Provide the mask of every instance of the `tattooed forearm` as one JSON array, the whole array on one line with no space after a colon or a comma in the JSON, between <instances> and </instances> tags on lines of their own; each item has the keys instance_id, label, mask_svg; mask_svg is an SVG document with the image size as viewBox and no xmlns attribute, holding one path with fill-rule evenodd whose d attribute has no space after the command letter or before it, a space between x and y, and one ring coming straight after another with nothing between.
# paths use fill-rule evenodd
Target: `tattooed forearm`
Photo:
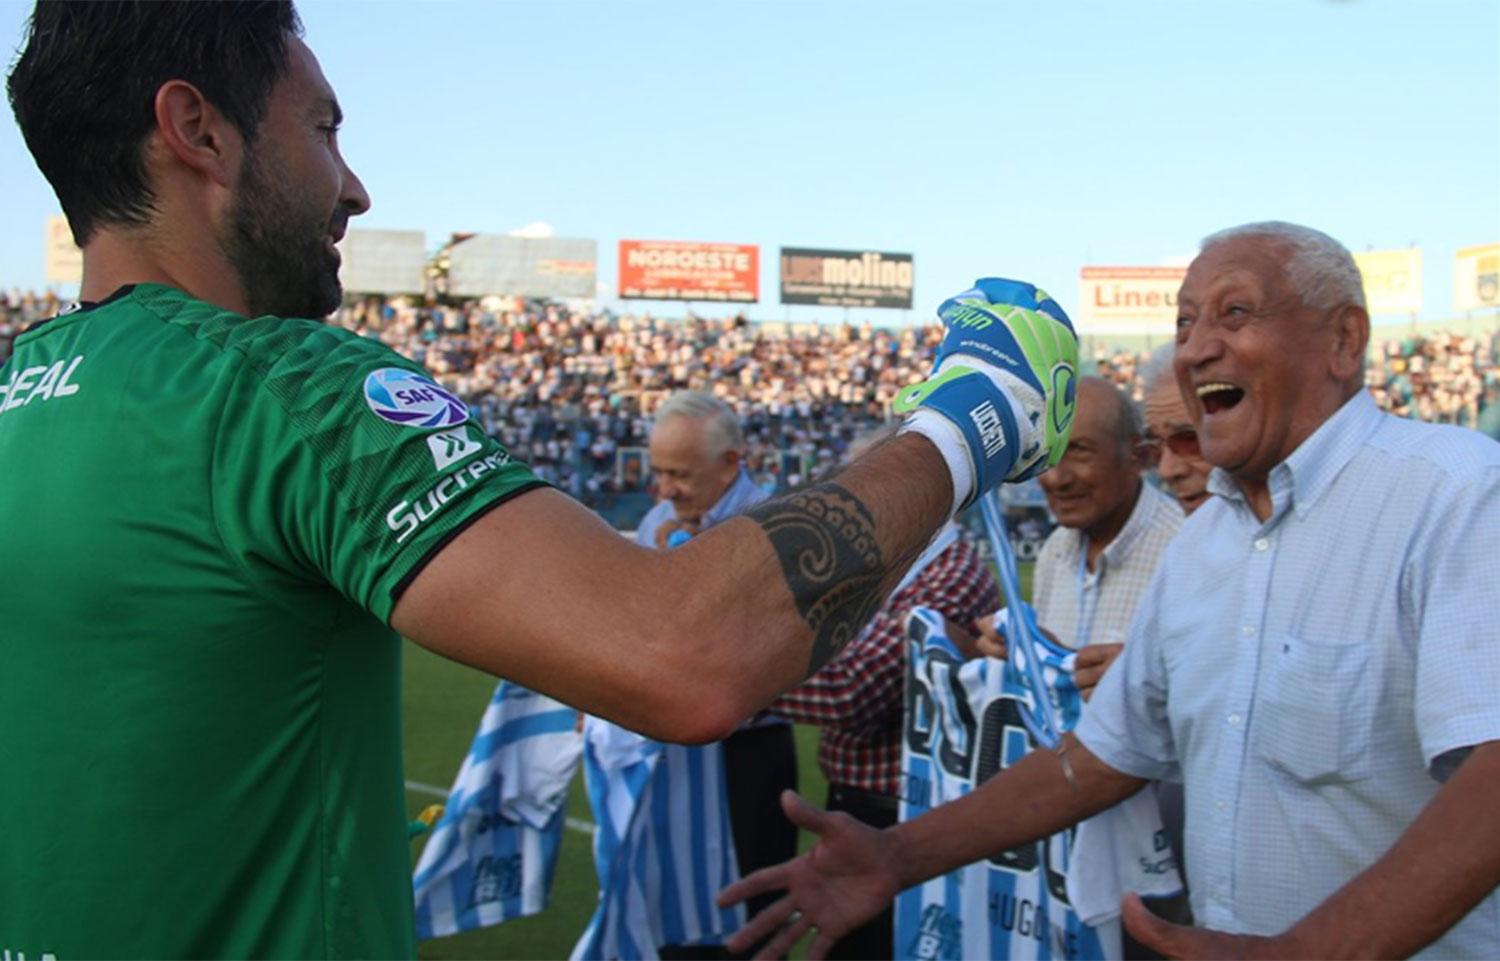
<instances>
[{"instance_id":1,"label":"tattooed forearm","mask_svg":"<svg viewBox=\"0 0 1500 961\"><path fill-rule=\"evenodd\" d=\"M813 631L814 641L807 673L813 672L837 655L874 615L882 599L881 586L887 572L876 539L874 518L865 505L846 488L825 482L757 507L746 513L760 525L770 539L800 614Z\"/></svg>"}]
</instances>

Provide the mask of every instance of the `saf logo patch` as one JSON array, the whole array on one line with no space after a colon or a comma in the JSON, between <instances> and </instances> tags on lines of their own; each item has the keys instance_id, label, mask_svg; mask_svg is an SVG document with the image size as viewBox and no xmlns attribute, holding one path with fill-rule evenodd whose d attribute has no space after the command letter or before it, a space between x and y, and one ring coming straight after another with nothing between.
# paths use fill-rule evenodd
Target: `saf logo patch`
<instances>
[{"instance_id":1,"label":"saf logo patch","mask_svg":"<svg viewBox=\"0 0 1500 961\"><path fill-rule=\"evenodd\" d=\"M421 429L454 427L468 419L468 406L459 398L422 374L402 368L382 368L371 373L364 381L365 400L374 414L391 423Z\"/></svg>"}]
</instances>

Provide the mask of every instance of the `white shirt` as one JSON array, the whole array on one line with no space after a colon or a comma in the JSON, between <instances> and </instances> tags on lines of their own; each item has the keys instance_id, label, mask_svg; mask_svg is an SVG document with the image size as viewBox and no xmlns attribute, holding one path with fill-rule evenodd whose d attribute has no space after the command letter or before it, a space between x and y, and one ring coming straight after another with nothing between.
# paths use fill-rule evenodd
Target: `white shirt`
<instances>
[{"instance_id":1,"label":"white shirt","mask_svg":"<svg viewBox=\"0 0 1500 961\"><path fill-rule=\"evenodd\" d=\"M1184 515L1174 499L1144 481L1134 509L1117 536L1101 552L1091 573L1084 564L1088 539L1081 530L1059 527L1047 538L1038 556L1033 581L1034 606L1039 626L1052 632L1062 645L1075 649L1095 643L1124 643L1138 601L1146 588L1169 541L1183 524Z\"/></svg>"},{"instance_id":2,"label":"white shirt","mask_svg":"<svg viewBox=\"0 0 1500 961\"><path fill-rule=\"evenodd\" d=\"M1424 807L1469 747L1500 737L1500 444L1470 430L1412 422L1383 414L1362 390L1268 476L1273 510L1264 524L1255 517L1236 485L1219 470L1209 480L1216 497L1196 511L1170 546L1136 616L1124 653L1101 682L1076 732L1088 749L1120 771L1142 778L1186 781L1186 859L1196 920L1211 929L1270 935L1284 931L1385 853ZM1492 957L1500 943L1500 895L1492 894L1423 954L1434 957Z\"/></svg>"}]
</instances>

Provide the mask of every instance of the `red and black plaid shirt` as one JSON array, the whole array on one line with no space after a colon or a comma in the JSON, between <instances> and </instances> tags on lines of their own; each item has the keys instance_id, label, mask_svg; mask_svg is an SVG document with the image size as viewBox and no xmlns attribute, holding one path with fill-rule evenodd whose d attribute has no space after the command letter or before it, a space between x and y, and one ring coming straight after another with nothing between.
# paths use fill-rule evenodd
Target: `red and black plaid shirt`
<instances>
[{"instance_id":1,"label":"red and black plaid shirt","mask_svg":"<svg viewBox=\"0 0 1500 961\"><path fill-rule=\"evenodd\" d=\"M920 574L886 601L865 630L839 656L796 689L780 697L769 709L790 719L821 726L818 763L828 782L895 797L900 793L901 747L905 661L904 616L912 607L925 606L941 612L948 621L969 630L973 621L1001 607L998 583L971 546L962 539L938 555Z\"/></svg>"}]
</instances>

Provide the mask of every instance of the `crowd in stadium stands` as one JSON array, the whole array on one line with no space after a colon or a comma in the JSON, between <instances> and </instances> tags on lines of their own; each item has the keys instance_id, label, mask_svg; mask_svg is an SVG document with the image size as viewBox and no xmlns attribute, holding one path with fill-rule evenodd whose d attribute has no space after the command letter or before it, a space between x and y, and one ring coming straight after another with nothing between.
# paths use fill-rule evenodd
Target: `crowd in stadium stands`
<instances>
[{"instance_id":1,"label":"crowd in stadium stands","mask_svg":"<svg viewBox=\"0 0 1500 961\"><path fill-rule=\"evenodd\" d=\"M554 304L523 310L487 310L478 305L428 307L376 300L359 302L340 311L334 321L358 333L377 338L430 369L441 382L472 402L486 428L545 477L592 504L620 491L641 489L650 413L670 392L685 388L709 391L730 403L741 415L749 449L746 464L757 481L772 488L796 484L831 468L857 433L886 419L890 402L901 387L920 379L930 364L938 328L889 331L850 326L796 327L748 324L743 318L666 320L647 316L572 313Z\"/></svg>"},{"instance_id":2,"label":"crowd in stadium stands","mask_svg":"<svg viewBox=\"0 0 1500 961\"><path fill-rule=\"evenodd\" d=\"M1441 334L1425 338L1412 337L1386 341L1374 351L1367 369L1367 382L1380 405L1399 415L1471 427L1478 427L1481 413L1500 402L1500 372L1497 368L1497 356L1500 352L1500 333L1478 338L1453 334Z\"/></svg>"},{"instance_id":3,"label":"crowd in stadium stands","mask_svg":"<svg viewBox=\"0 0 1500 961\"><path fill-rule=\"evenodd\" d=\"M333 321L358 333L379 339L419 363L476 407L486 428L548 479L593 506L607 506L616 495L643 489L649 416L666 394L682 388L709 390L737 407L746 429L749 469L768 489L794 485L833 467L856 434L886 418L889 403L899 388L922 378L938 339L936 326L890 330L848 325L796 326L748 323L742 316L711 320L695 317L669 321L647 315L577 314L555 304L533 304L521 309L490 309L473 302L460 306L430 306L399 300L361 299L340 310ZM1450 333L1379 340L1371 352L1366 381L1380 405L1400 415L1476 427L1483 411L1500 403L1500 331L1471 336ZM0 361L8 355L10 340L32 322L54 315L61 306L55 295L0 291ZM1103 348L1092 355L1097 373L1139 397L1137 369L1146 354Z\"/></svg>"}]
</instances>

